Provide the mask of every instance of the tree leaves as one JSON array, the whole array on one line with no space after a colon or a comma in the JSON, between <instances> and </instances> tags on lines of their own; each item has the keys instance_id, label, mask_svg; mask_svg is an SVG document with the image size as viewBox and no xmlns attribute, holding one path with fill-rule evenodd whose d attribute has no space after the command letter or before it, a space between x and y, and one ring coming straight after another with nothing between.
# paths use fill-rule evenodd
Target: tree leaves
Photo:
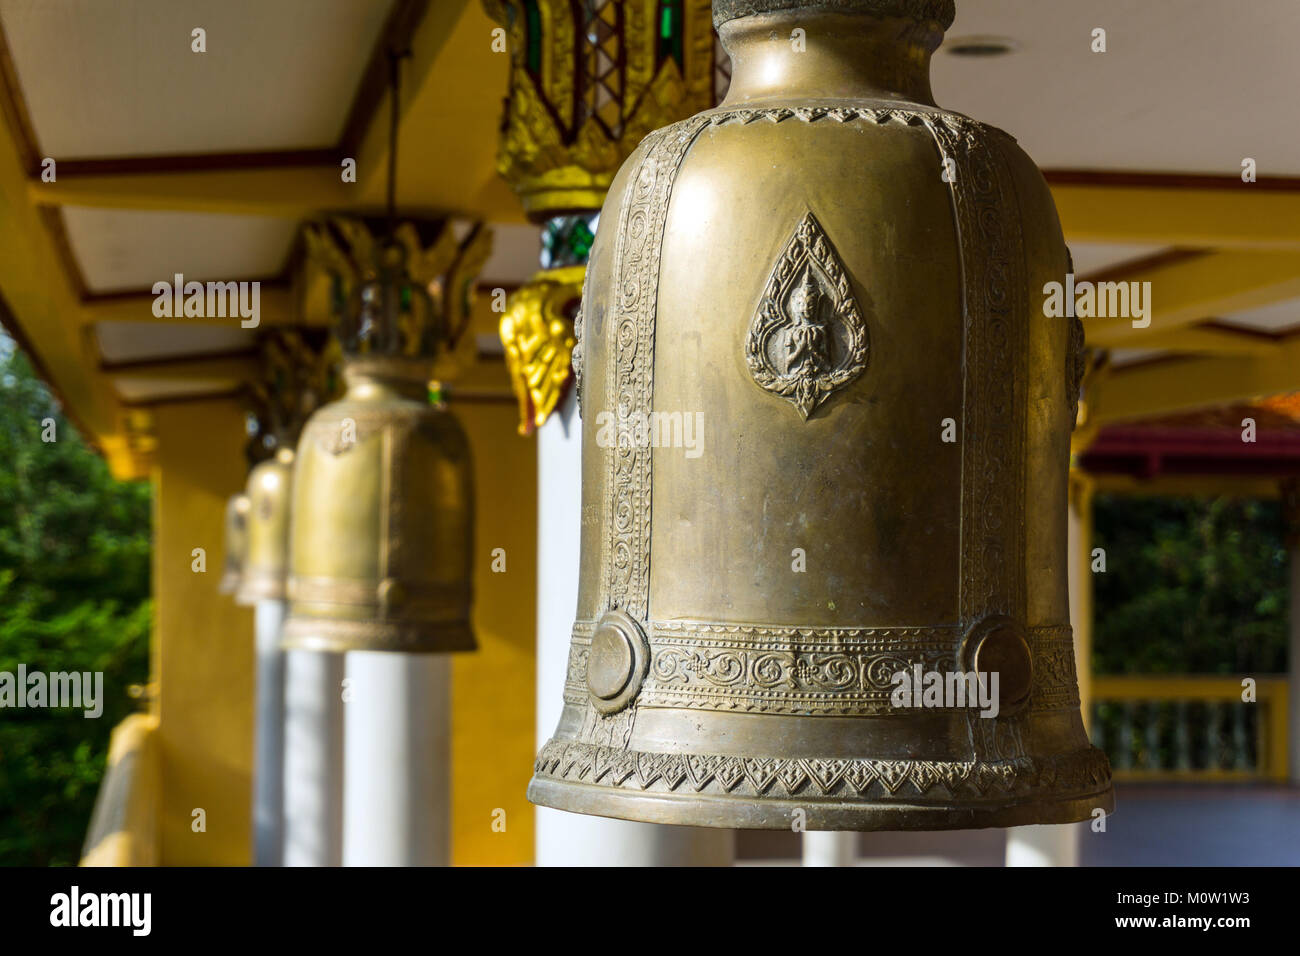
<instances>
[{"instance_id":1,"label":"tree leaves","mask_svg":"<svg viewBox=\"0 0 1300 956\"><path fill-rule=\"evenodd\" d=\"M15 672L21 663L30 671L103 671L104 710L98 719L85 719L81 710L0 708L0 864L73 865L78 861L95 796L104 771L110 730L134 708L126 686L147 680L150 624L150 490L147 485L115 483L102 460L90 451L12 342L0 338L0 671ZM54 418L57 442L42 442L43 420Z\"/></svg>"},{"instance_id":2,"label":"tree leaves","mask_svg":"<svg viewBox=\"0 0 1300 956\"><path fill-rule=\"evenodd\" d=\"M1098 673L1119 674L1222 673L1259 675L1287 671L1287 560L1277 502L1224 498L1204 499L1098 495L1094 504L1095 546L1106 549L1106 573L1094 574L1094 665Z\"/></svg>"}]
</instances>

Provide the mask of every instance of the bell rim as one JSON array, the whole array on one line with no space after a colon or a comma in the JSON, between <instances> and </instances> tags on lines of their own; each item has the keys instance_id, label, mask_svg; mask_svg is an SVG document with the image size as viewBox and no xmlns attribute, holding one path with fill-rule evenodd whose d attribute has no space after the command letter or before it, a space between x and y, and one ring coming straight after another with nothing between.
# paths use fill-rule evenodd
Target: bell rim
<instances>
[{"instance_id":1,"label":"bell rim","mask_svg":"<svg viewBox=\"0 0 1300 956\"><path fill-rule=\"evenodd\" d=\"M288 598L286 576L281 572L246 567L240 574L234 593L236 603L242 606L252 606L263 600L283 601Z\"/></svg>"},{"instance_id":2,"label":"bell rim","mask_svg":"<svg viewBox=\"0 0 1300 956\"><path fill-rule=\"evenodd\" d=\"M1061 797L1029 793L1018 799L962 806L866 800L801 799L797 797L761 798L628 790L534 775L528 784L527 799L536 806L627 821L726 829L791 830L796 809L805 813L803 830L858 832L893 831L926 831L1001 828L1031 825L1077 823L1092 819L1099 808L1107 815L1114 813L1115 801L1112 781L1093 792Z\"/></svg>"}]
</instances>

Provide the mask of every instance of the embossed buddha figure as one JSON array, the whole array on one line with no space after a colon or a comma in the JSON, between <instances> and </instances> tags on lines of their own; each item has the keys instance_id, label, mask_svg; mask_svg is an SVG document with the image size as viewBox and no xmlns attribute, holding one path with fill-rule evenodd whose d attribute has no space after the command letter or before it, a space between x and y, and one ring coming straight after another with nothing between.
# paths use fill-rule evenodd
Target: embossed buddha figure
<instances>
[{"instance_id":1,"label":"embossed buddha figure","mask_svg":"<svg viewBox=\"0 0 1300 956\"><path fill-rule=\"evenodd\" d=\"M802 280L792 293L789 302L791 323L786 333L786 374L811 376L821 372L829 365L827 330L818 317L821 293L814 281L809 267L804 273Z\"/></svg>"}]
</instances>

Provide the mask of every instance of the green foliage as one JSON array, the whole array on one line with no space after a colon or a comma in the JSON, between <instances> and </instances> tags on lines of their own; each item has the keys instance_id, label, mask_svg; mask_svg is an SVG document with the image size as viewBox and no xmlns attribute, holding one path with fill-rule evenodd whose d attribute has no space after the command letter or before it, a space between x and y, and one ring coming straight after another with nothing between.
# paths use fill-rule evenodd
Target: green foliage
<instances>
[{"instance_id":1,"label":"green foliage","mask_svg":"<svg viewBox=\"0 0 1300 956\"><path fill-rule=\"evenodd\" d=\"M1106 573L1095 573L1094 667L1099 674L1229 673L1250 674L1281 673L1287 669L1288 572L1279 507L1276 502L1238 499L1182 499L1099 495L1095 501L1095 546L1106 550Z\"/></svg>"},{"instance_id":2,"label":"green foliage","mask_svg":"<svg viewBox=\"0 0 1300 956\"><path fill-rule=\"evenodd\" d=\"M69 865L77 863L105 763L111 729L133 709L126 686L147 680L150 620L150 489L145 485L114 482L101 458L88 449L12 342L0 335L0 672L16 673L21 663L30 671L103 672L103 713L96 719L85 718L81 710L0 708L0 863L12 865ZM41 440L47 418L53 420L57 441Z\"/></svg>"}]
</instances>

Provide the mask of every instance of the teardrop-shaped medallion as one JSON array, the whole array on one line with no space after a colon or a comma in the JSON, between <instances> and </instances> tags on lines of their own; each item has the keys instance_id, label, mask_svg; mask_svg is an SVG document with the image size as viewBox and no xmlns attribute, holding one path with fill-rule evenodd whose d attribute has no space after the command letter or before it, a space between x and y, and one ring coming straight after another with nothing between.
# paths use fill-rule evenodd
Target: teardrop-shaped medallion
<instances>
[{"instance_id":1,"label":"teardrop-shaped medallion","mask_svg":"<svg viewBox=\"0 0 1300 956\"><path fill-rule=\"evenodd\" d=\"M854 381L866 368L869 346L867 329L838 254L815 216L809 211L801 220L773 268L751 325L746 345L746 361L757 385L792 402L805 420L834 391Z\"/></svg>"}]
</instances>

